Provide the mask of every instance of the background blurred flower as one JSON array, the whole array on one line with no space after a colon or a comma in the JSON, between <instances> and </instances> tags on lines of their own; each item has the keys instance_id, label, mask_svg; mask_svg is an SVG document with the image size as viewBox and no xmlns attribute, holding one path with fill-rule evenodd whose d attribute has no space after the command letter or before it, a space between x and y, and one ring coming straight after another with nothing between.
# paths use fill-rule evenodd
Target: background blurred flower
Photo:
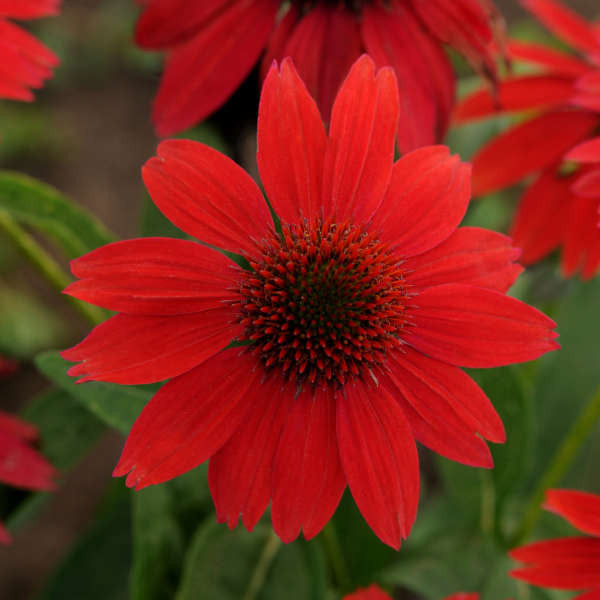
<instances>
[{"instance_id":1,"label":"background blurred flower","mask_svg":"<svg viewBox=\"0 0 600 600\"><path fill-rule=\"evenodd\" d=\"M545 508L561 516L582 532L591 536L561 538L533 543L515 549L510 552L511 558L526 564L520 568L511 571L512 576L535 585L556 589L581 590L588 590L588 592L577 596L579 600L597 600L600 596L600 495L571 490L556 490L547 491Z\"/></svg>"},{"instance_id":2,"label":"background blurred flower","mask_svg":"<svg viewBox=\"0 0 600 600\"><path fill-rule=\"evenodd\" d=\"M45 80L52 76L52 71L59 63L58 57L30 34L7 20L7 18L22 19L32 19L57 14L62 0L0 0L0 98L5 98L31 102L34 98L31 88L41 88Z\"/></svg>"},{"instance_id":3,"label":"background blurred flower","mask_svg":"<svg viewBox=\"0 0 600 600\"><path fill-rule=\"evenodd\" d=\"M72 262L72 272L81 279L66 289L68 294L121 313L94 329L83 342L62 354L67 360L82 361L68 372L88 380L140 385L172 378L150 401L133 427L114 475L128 475L127 484L139 489L178 476L210 458L209 481L219 520L234 528L240 517L251 530L270 502L274 529L284 541L316 535L333 514L347 483L366 521L384 542L398 549L416 517L420 473L414 438L447 457L470 465L492 467L492 459L485 441L504 442L504 426L483 391L457 366L490 367L530 360L557 347L553 321L535 309L504 294L522 269L513 263L518 254L504 235L476 228L457 229L470 198L470 168L439 145L411 152L394 164L394 141L399 108L396 82L391 68L376 72L372 60L366 56L357 61L336 98L328 136L316 106L289 60L270 70L262 92L258 124L258 164L265 191L282 225L279 233L273 230L265 199L254 181L232 161L207 146L182 139L164 142L143 170L144 180L156 205L172 222L197 239L243 256L243 270L222 254L192 241L155 238L116 242ZM252 345L222 350L233 338Z\"/></svg>"},{"instance_id":4,"label":"background blurred flower","mask_svg":"<svg viewBox=\"0 0 600 600\"><path fill-rule=\"evenodd\" d=\"M402 97L398 146L405 151L440 141L445 133L454 99L454 73L441 44L448 44L464 55L477 70L493 78L496 72L493 56L494 30L500 31L501 22L491 0L359 0L354 2L255 0L208 0L192 3L187 0L150 0L145 3L136 30L136 42L143 48L169 51L167 65L154 107L153 118L158 134L165 137L199 122L224 103L247 75L266 47L261 69L264 76L273 61L290 56L327 122L337 90L350 67L363 51L369 52L378 66L391 65L395 70Z\"/></svg>"},{"instance_id":5,"label":"background blurred flower","mask_svg":"<svg viewBox=\"0 0 600 600\"><path fill-rule=\"evenodd\" d=\"M560 38L579 52L577 56L538 44L513 41L508 46L512 56L542 67L542 73L510 77L499 85L499 95L496 100L488 91L480 91L466 98L457 108L456 117L459 122L505 111L535 110L536 114L498 136L477 152L473 160L473 195L484 195L518 182L529 175L536 174L536 178L523 195L509 234L523 251L521 259L526 264L536 262L558 247L562 246L562 270L568 277L581 269L583 278L591 278L600 269L600 230L598 226L600 201L600 138L594 138L600 125L600 31L555 0L523 0L523 4ZM573 170L565 161L575 161L579 165Z\"/></svg>"},{"instance_id":6,"label":"background blurred flower","mask_svg":"<svg viewBox=\"0 0 600 600\"><path fill-rule=\"evenodd\" d=\"M55 488L54 479L57 472L39 452L32 448L32 444L36 442L38 435L36 428L32 425L14 416L0 411L0 482L15 487L31 490L51 490ZM0 543L6 544L11 541L10 535L0 522Z\"/></svg>"}]
</instances>

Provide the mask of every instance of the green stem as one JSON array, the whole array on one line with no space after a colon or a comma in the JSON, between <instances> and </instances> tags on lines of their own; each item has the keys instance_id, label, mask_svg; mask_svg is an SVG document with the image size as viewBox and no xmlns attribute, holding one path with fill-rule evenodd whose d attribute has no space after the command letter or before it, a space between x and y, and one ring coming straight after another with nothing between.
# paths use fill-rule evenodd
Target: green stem
<instances>
[{"instance_id":1,"label":"green stem","mask_svg":"<svg viewBox=\"0 0 600 600\"><path fill-rule=\"evenodd\" d=\"M328 557L338 584L342 591L347 591L351 585L351 581L348 569L344 559L336 529L331 519L323 530L322 539L325 551Z\"/></svg>"},{"instance_id":2,"label":"green stem","mask_svg":"<svg viewBox=\"0 0 600 600\"><path fill-rule=\"evenodd\" d=\"M263 585L271 565L281 545L281 541L272 529L268 537L253 573L242 600L256 600Z\"/></svg>"},{"instance_id":3,"label":"green stem","mask_svg":"<svg viewBox=\"0 0 600 600\"><path fill-rule=\"evenodd\" d=\"M60 292L71 283L71 279L55 260L51 258L43 248L4 210L0 210L0 227L51 285ZM102 310L69 297L74 307L88 320L95 325L105 320L106 316Z\"/></svg>"},{"instance_id":4,"label":"green stem","mask_svg":"<svg viewBox=\"0 0 600 600\"><path fill-rule=\"evenodd\" d=\"M494 531L495 523L495 488L491 472L485 469L479 469L481 489L481 528L483 533L488 534L492 533Z\"/></svg>"},{"instance_id":5,"label":"green stem","mask_svg":"<svg viewBox=\"0 0 600 600\"><path fill-rule=\"evenodd\" d=\"M600 416L600 388L598 388L583 409L552 458L546 470L540 479L527 505L524 516L516 533L511 540L510 547L521 544L531 533L539 517L546 490L557 485L567 471L581 447L595 427Z\"/></svg>"}]
</instances>

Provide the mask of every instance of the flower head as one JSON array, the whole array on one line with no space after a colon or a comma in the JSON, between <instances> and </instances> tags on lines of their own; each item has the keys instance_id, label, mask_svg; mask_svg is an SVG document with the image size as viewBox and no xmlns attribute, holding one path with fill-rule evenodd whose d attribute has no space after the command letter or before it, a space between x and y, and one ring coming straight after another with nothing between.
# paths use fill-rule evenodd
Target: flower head
<instances>
[{"instance_id":1,"label":"flower head","mask_svg":"<svg viewBox=\"0 0 600 600\"><path fill-rule=\"evenodd\" d=\"M600 207L600 140L598 136L600 125L600 31L555 0L522 0L523 4L560 38L578 53L570 54L533 43L511 42L507 48L512 55L542 68L539 74L512 77L500 84L498 98L494 99L488 92L480 91L468 97L458 106L456 116L459 121L480 117L503 111L534 110L535 114L497 137L481 149L473 159L473 193L479 196L509 186L532 174L536 177L523 196L513 222L510 234L523 252L521 259L526 264L536 262L558 247L562 247L562 270L568 277L581 270L583 279L594 276L600 267L600 232L598 211Z\"/></svg>"},{"instance_id":2,"label":"flower head","mask_svg":"<svg viewBox=\"0 0 600 600\"><path fill-rule=\"evenodd\" d=\"M556 489L547 491L545 508L561 516L587 536L561 538L533 543L515 549L510 552L511 558L526 564L511 572L512 576L535 585L555 589L580 590L589 591L576 597L582 600L593 600L600 597L600 495L571 490L560 490Z\"/></svg>"},{"instance_id":3,"label":"flower head","mask_svg":"<svg viewBox=\"0 0 600 600\"><path fill-rule=\"evenodd\" d=\"M284 541L316 535L331 517L347 484L367 522L382 540L395 547L407 536L417 511L419 475L415 438L447 457L472 465L491 467L492 461L485 439L504 442L503 425L483 391L457 366L488 367L532 359L557 347L553 322L535 309L504 294L522 269L513 262L519 255L506 236L476 228L457 228L470 198L470 168L440 146L419 149L393 163L399 100L393 70L384 67L376 74L372 59L363 56L353 67L335 101L328 135L316 106L289 60L271 68L262 91L258 123L258 164L262 182L280 225L274 225L259 187L240 167L213 149L191 141L173 140L160 143L157 156L144 165L143 177L155 203L172 222L202 242L241 255L245 269L212 248L192 241L152 238L113 243L72 262L72 271L79 278L66 293L119 312L62 356L80 363L69 370L83 379L138 384L169 379L141 413L130 434L114 475L128 475L126 484L139 488L171 479L210 458L209 483L219 519L233 528L240 518L250 530L270 503L274 528Z\"/></svg>"},{"instance_id":4,"label":"flower head","mask_svg":"<svg viewBox=\"0 0 600 600\"><path fill-rule=\"evenodd\" d=\"M390 65L394 68L403 96L398 143L403 151L440 141L445 133L454 99L454 74L441 44L448 44L463 54L479 71L495 78L494 32L500 29L500 19L491 0L344 0L339 2L298 0L214 0L192 3L185 0L151 0L145 3L136 31L136 41L142 48L169 51L166 69L155 104L153 118L159 135L167 136L199 122L220 106L233 93L265 50L262 62L263 78L273 61L290 56L327 121L336 93L348 70L362 52L368 52L379 66Z\"/></svg>"},{"instance_id":5,"label":"flower head","mask_svg":"<svg viewBox=\"0 0 600 600\"><path fill-rule=\"evenodd\" d=\"M0 98L5 98L24 101L33 101L33 95L31 88L41 88L45 80L51 77L53 68L57 66L59 61L56 55L38 41L30 34L10 22L7 18L20 19L32 19L57 14L62 0L0 0Z\"/></svg>"}]
</instances>

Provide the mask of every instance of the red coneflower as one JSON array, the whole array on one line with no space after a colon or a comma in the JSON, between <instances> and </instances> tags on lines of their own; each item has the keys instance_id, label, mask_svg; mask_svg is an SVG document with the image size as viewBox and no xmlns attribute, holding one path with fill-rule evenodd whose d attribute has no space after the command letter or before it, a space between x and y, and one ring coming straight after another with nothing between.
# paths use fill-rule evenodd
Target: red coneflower
<instances>
[{"instance_id":1,"label":"red coneflower","mask_svg":"<svg viewBox=\"0 0 600 600\"><path fill-rule=\"evenodd\" d=\"M509 553L512 558L526 565L511 572L512 576L535 585L556 589L579 590L589 591L577 596L580 600L600 600L600 495L571 490L549 490L546 495L545 508L560 515L582 532L593 537L575 537L561 538L532 543L515 549Z\"/></svg>"},{"instance_id":2,"label":"red coneflower","mask_svg":"<svg viewBox=\"0 0 600 600\"><path fill-rule=\"evenodd\" d=\"M390 64L395 70L402 96L399 143L403 151L438 142L444 137L454 99L454 74L441 44L448 44L460 52L480 71L494 77L493 30L500 28L500 20L491 0L291 0L206 0L199 2L184 0L150 0L145 2L136 30L136 42L142 48L169 51L166 69L154 107L153 119L159 136L170 135L199 122L224 103L244 79L265 49L261 70L264 77L273 61L290 56L327 121L338 89L349 69L362 52L368 52L379 67Z\"/></svg>"},{"instance_id":3,"label":"red coneflower","mask_svg":"<svg viewBox=\"0 0 600 600\"><path fill-rule=\"evenodd\" d=\"M391 600L391 597L375 584L371 584L368 588L362 588L357 590L351 594L344 596L343 600Z\"/></svg>"},{"instance_id":4,"label":"red coneflower","mask_svg":"<svg viewBox=\"0 0 600 600\"><path fill-rule=\"evenodd\" d=\"M55 486L53 479L56 474L54 469L41 454L30 446L37 440L38 434L36 428L30 424L14 416L0 411L0 482L15 487L31 490L52 490ZM10 535L0 522L0 544L10 543L11 539Z\"/></svg>"},{"instance_id":5,"label":"red coneflower","mask_svg":"<svg viewBox=\"0 0 600 600\"><path fill-rule=\"evenodd\" d=\"M507 47L513 56L543 67L541 74L511 77L500 85L496 101L488 92L480 91L465 99L457 108L457 120L462 121L504 111L535 110L537 114L497 137L480 150L473 159L473 194L479 196L509 186L532 174L537 176L523 196L510 232L515 242L523 251L521 260L527 264L536 262L558 247L563 247L562 270L568 277L581 270L583 279L594 276L600 267L600 231L598 227L600 199L600 138L596 138L600 124L600 30L553 0L522 0L523 4L558 36L578 52L576 56L531 43L511 42ZM579 165L574 169L564 161L575 161Z\"/></svg>"},{"instance_id":6,"label":"red coneflower","mask_svg":"<svg viewBox=\"0 0 600 600\"><path fill-rule=\"evenodd\" d=\"M21 19L32 19L57 14L62 0L0 0L0 98L4 98L31 102L34 98L31 88L36 89L42 87L45 80L51 77L52 71L59 63L58 57L30 34L10 22L6 18Z\"/></svg>"},{"instance_id":7,"label":"red coneflower","mask_svg":"<svg viewBox=\"0 0 600 600\"><path fill-rule=\"evenodd\" d=\"M184 139L163 142L143 170L144 181L157 206L174 224L202 242L240 254L247 268L240 268L223 254L197 242L158 238L112 243L72 262L72 271L80 279L66 289L70 295L120 312L63 355L67 360L83 361L69 372L86 380L139 384L171 379L149 402L131 432L114 475L128 475L127 485L139 488L169 480L210 458L209 481L219 520L234 528L240 518L250 530L270 503L274 528L284 541L316 535L333 514L347 483L366 521L383 541L395 547L407 536L417 510L419 475L415 438L451 459L489 468L493 463L485 440L504 442L503 425L483 391L457 366L489 367L533 359L556 347L554 323L540 312L504 294L522 268L512 263L518 254L506 236L476 228L457 228L470 199L470 168L439 145L414 151L392 164L399 103L393 70L382 68L376 76L373 62L366 55L355 64L335 100L328 136L317 107L289 60L271 68L262 91L258 122L258 164L265 191L281 223L275 227L259 187L239 166L209 147ZM248 345L223 350L233 338Z\"/></svg>"}]
</instances>

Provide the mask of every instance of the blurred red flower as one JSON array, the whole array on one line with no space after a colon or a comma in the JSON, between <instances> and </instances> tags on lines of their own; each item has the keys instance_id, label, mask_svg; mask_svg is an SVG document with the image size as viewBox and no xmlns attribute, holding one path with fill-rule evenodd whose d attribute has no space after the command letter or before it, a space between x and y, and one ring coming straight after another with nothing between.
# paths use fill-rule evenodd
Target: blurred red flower
<instances>
[{"instance_id":1,"label":"blurred red flower","mask_svg":"<svg viewBox=\"0 0 600 600\"><path fill-rule=\"evenodd\" d=\"M79 279L65 293L119 312L62 356L81 363L69 371L85 380L140 384L172 379L152 398L133 427L114 475L128 475L127 485L140 488L174 478L210 458L209 481L219 520L234 528L240 517L250 530L270 503L274 528L284 541L316 535L333 514L347 483L366 521L383 541L396 548L408 533L416 515L419 485L418 460L414 438L451 459L478 466L492 467L492 459L485 441L504 442L503 424L484 393L458 366L489 367L530 360L557 347L553 321L535 309L504 294L522 269L512 262L519 256L507 236L477 228L458 228L470 197L470 168L442 146L420 148L393 164L399 104L394 72L387 67L378 71L367 56L356 62L335 101L328 135L315 104L289 60L271 68L262 91L258 121L258 165L265 191L282 225L273 230L271 215L258 186L239 166L211 148L188 140L164 141L142 172L155 205L178 227L207 244L243 255L249 270L238 267L222 253L192 241L152 238L112 243L72 262L72 271ZM224 349L233 338L251 345Z\"/></svg>"},{"instance_id":2,"label":"blurred red flower","mask_svg":"<svg viewBox=\"0 0 600 600\"><path fill-rule=\"evenodd\" d=\"M510 234L523 252L521 259L525 264L536 262L558 247L562 247L562 270L568 277L581 270L583 279L594 276L600 267L600 230L598 226L600 201L600 138L596 137L600 123L600 30L554 0L522 0L523 4L560 38L578 52L577 56L533 43L511 42L507 47L512 56L542 67L542 73L511 77L499 85L499 97L495 100L488 91L480 91L466 98L457 108L456 117L459 122L504 111L535 110L535 115L498 136L480 150L473 159L473 195L483 195L511 185L532 174L537 175L523 196L513 222ZM577 169L565 168L565 161L576 161Z\"/></svg>"},{"instance_id":3,"label":"blurred red flower","mask_svg":"<svg viewBox=\"0 0 600 600\"><path fill-rule=\"evenodd\" d=\"M0 98L4 98L32 102L34 98L31 88L41 88L45 80L52 76L52 71L59 63L58 57L30 34L12 23L7 18L20 19L32 19L57 14L62 0L0 0Z\"/></svg>"},{"instance_id":4,"label":"blurred red flower","mask_svg":"<svg viewBox=\"0 0 600 600\"><path fill-rule=\"evenodd\" d=\"M600 596L600 495L571 490L557 490L547 491L545 508L560 515L579 530L592 536L568 537L532 543L512 550L509 556L526 565L511 572L512 576L535 585L554 589L589 590L575 598L582 600L598 600Z\"/></svg>"},{"instance_id":5,"label":"blurred red flower","mask_svg":"<svg viewBox=\"0 0 600 600\"><path fill-rule=\"evenodd\" d=\"M38 440L38 430L32 425L12 415L0 411L0 482L16 487L32 490L52 490L55 486L53 479L57 473L54 469L41 454L30 446ZM5 377L15 371L17 363L0 355L0 377ZM11 540L10 534L0 521L0 544L8 544Z\"/></svg>"},{"instance_id":6,"label":"blurred red flower","mask_svg":"<svg viewBox=\"0 0 600 600\"><path fill-rule=\"evenodd\" d=\"M344 596L343 600L391 600L391 597L375 584L371 584L368 588L362 588L357 590L351 594Z\"/></svg>"},{"instance_id":7,"label":"blurred red flower","mask_svg":"<svg viewBox=\"0 0 600 600\"><path fill-rule=\"evenodd\" d=\"M338 89L349 69L362 52L368 52L379 67L390 64L395 70L402 96L399 143L403 152L443 140L454 99L454 73L441 44L448 44L463 54L479 71L495 77L493 29L499 30L501 22L491 0L355 0L344 2L294 0L290 3L279 0L206 0L199 2L184 0L146 0L136 30L136 43L143 48L168 51L167 65L154 107L153 118L159 136L167 136L187 128L202 120L223 104L241 83L266 48L261 66L263 77L274 61L290 56L327 122Z\"/></svg>"},{"instance_id":8,"label":"blurred red flower","mask_svg":"<svg viewBox=\"0 0 600 600\"><path fill-rule=\"evenodd\" d=\"M52 490L55 486L53 479L56 474L54 469L41 454L32 448L31 444L37 440L38 434L34 426L12 415L0 411L0 482L15 487L33 490ZM4 377L14 371L16 367L16 362L0 357L0 377ZM11 536L0 521L0 544L10 543Z\"/></svg>"}]
</instances>

